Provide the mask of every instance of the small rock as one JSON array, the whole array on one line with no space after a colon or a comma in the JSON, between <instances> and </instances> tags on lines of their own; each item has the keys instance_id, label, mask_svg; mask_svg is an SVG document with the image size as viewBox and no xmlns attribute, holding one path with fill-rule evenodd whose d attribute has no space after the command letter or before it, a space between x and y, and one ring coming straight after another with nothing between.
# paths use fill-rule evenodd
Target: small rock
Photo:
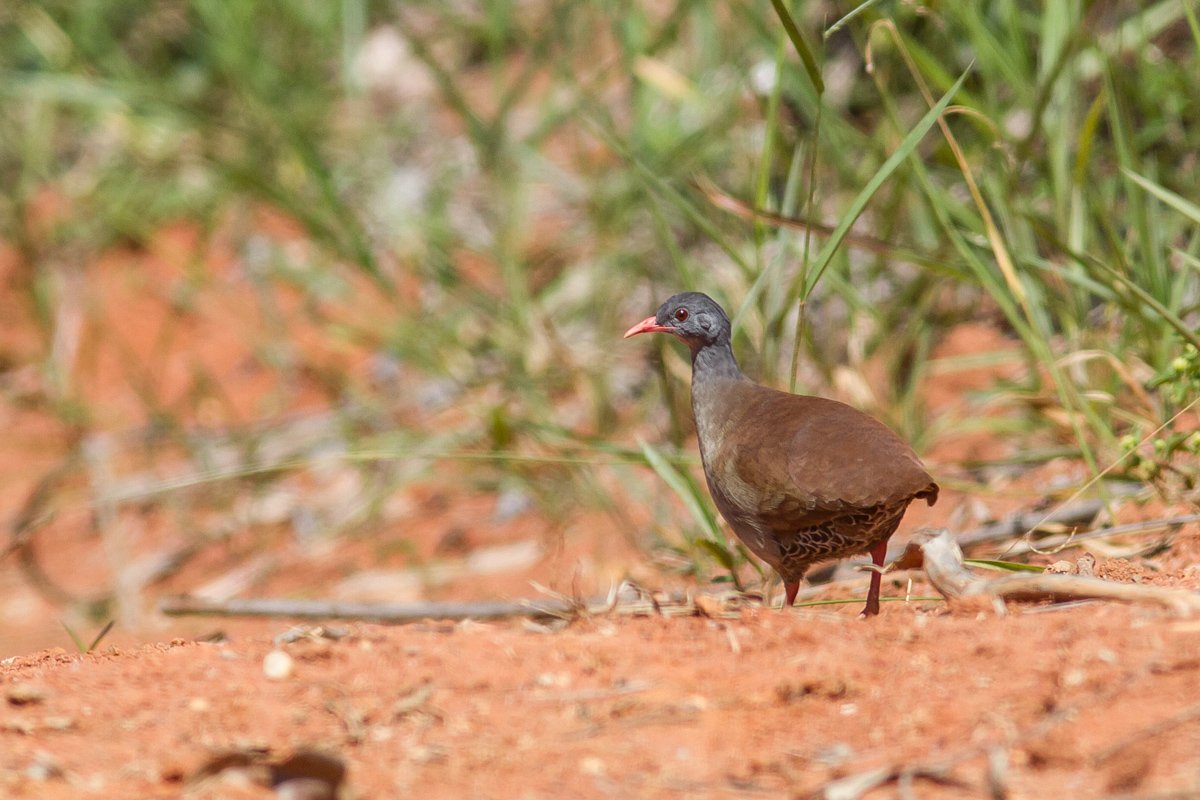
<instances>
[{"instance_id":1,"label":"small rock","mask_svg":"<svg viewBox=\"0 0 1200 800\"><path fill-rule=\"evenodd\" d=\"M813 760L830 767L838 767L855 757L856 754L853 748L845 742L835 742L827 747L819 751L813 755Z\"/></svg>"},{"instance_id":2,"label":"small rock","mask_svg":"<svg viewBox=\"0 0 1200 800\"><path fill-rule=\"evenodd\" d=\"M580 771L587 775L598 777L604 775L605 771L605 764L600 758L592 756L581 758L580 765Z\"/></svg>"},{"instance_id":3,"label":"small rock","mask_svg":"<svg viewBox=\"0 0 1200 800\"><path fill-rule=\"evenodd\" d=\"M569 685L571 681L571 676L566 672L558 673L546 672L538 675L535 679L536 684L541 687L565 687Z\"/></svg>"},{"instance_id":4,"label":"small rock","mask_svg":"<svg viewBox=\"0 0 1200 800\"><path fill-rule=\"evenodd\" d=\"M306 750L297 752L271 768L271 783L279 800L334 800L338 797L339 789L345 778L346 770L344 762L340 757L327 753Z\"/></svg>"},{"instance_id":5,"label":"small rock","mask_svg":"<svg viewBox=\"0 0 1200 800\"><path fill-rule=\"evenodd\" d=\"M1086 679L1086 675L1084 671L1077 668L1073 668L1064 672L1061 678L1061 685L1066 688L1073 688L1082 685Z\"/></svg>"},{"instance_id":6,"label":"small rock","mask_svg":"<svg viewBox=\"0 0 1200 800\"><path fill-rule=\"evenodd\" d=\"M727 609L726 605L721 599L707 595L700 594L693 597L693 603L699 615L710 618L718 618L726 615Z\"/></svg>"},{"instance_id":7,"label":"small rock","mask_svg":"<svg viewBox=\"0 0 1200 800\"><path fill-rule=\"evenodd\" d=\"M42 719L42 727L47 730L60 731L64 731L69 730L75 727L75 722L74 718L67 716L53 716L47 716Z\"/></svg>"},{"instance_id":8,"label":"small rock","mask_svg":"<svg viewBox=\"0 0 1200 800\"><path fill-rule=\"evenodd\" d=\"M446 751L441 747L434 745L417 744L408 748L407 754L410 760L415 763L420 764L430 763L443 761L446 757Z\"/></svg>"},{"instance_id":9,"label":"small rock","mask_svg":"<svg viewBox=\"0 0 1200 800\"><path fill-rule=\"evenodd\" d=\"M277 800L336 800L337 794L336 787L325 781L313 778L292 778L277 784L274 789Z\"/></svg>"},{"instance_id":10,"label":"small rock","mask_svg":"<svg viewBox=\"0 0 1200 800\"><path fill-rule=\"evenodd\" d=\"M28 682L16 683L8 688L5 694L8 703L15 706L20 706L40 704L46 699L47 695L45 688Z\"/></svg>"},{"instance_id":11,"label":"small rock","mask_svg":"<svg viewBox=\"0 0 1200 800\"><path fill-rule=\"evenodd\" d=\"M1053 563L1044 569L1044 573L1055 574L1074 574L1078 571L1076 565L1066 560L1061 560Z\"/></svg>"},{"instance_id":12,"label":"small rock","mask_svg":"<svg viewBox=\"0 0 1200 800\"><path fill-rule=\"evenodd\" d=\"M263 675L270 680L286 680L294 673L294 661L291 656L281 650L272 650L265 657L263 663Z\"/></svg>"},{"instance_id":13,"label":"small rock","mask_svg":"<svg viewBox=\"0 0 1200 800\"><path fill-rule=\"evenodd\" d=\"M40 751L35 754L33 761L25 770L26 775L30 780L41 782L64 777L64 771L58 761L47 752Z\"/></svg>"},{"instance_id":14,"label":"small rock","mask_svg":"<svg viewBox=\"0 0 1200 800\"><path fill-rule=\"evenodd\" d=\"M782 683L776 686L775 691L776 699L782 703L790 703L806 697L834 700L845 698L850 688L845 681L835 677L814 678L795 683Z\"/></svg>"},{"instance_id":15,"label":"small rock","mask_svg":"<svg viewBox=\"0 0 1200 800\"><path fill-rule=\"evenodd\" d=\"M35 731L36 727L33 721L19 717L0 720L0 732L11 732L23 735L30 735Z\"/></svg>"}]
</instances>

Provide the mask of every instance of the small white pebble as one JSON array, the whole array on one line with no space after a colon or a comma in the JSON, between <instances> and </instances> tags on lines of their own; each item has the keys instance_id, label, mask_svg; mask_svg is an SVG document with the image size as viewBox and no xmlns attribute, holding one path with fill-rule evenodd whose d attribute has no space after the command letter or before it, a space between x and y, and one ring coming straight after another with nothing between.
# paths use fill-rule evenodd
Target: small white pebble
<instances>
[{"instance_id":1,"label":"small white pebble","mask_svg":"<svg viewBox=\"0 0 1200 800\"><path fill-rule=\"evenodd\" d=\"M43 782L58 778L62 778L65 774L61 766L55 757L44 751L37 751L32 762L25 770L26 777L32 781Z\"/></svg>"},{"instance_id":2,"label":"small white pebble","mask_svg":"<svg viewBox=\"0 0 1200 800\"><path fill-rule=\"evenodd\" d=\"M33 683L21 682L8 687L6 695L9 704L16 706L33 705L42 703L48 696L46 689Z\"/></svg>"},{"instance_id":3,"label":"small white pebble","mask_svg":"<svg viewBox=\"0 0 1200 800\"><path fill-rule=\"evenodd\" d=\"M858 710L856 703L845 703L840 706L839 713L844 716L851 716L856 714Z\"/></svg>"},{"instance_id":4,"label":"small white pebble","mask_svg":"<svg viewBox=\"0 0 1200 800\"><path fill-rule=\"evenodd\" d=\"M188 710L199 713L207 711L212 707L206 698L200 697L193 697L188 704Z\"/></svg>"},{"instance_id":5,"label":"small white pebble","mask_svg":"<svg viewBox=\"0 0 1200 800\"><path fill-rule=\"evenodd\" d=\"M263 663L263 675L270 680L284 680L290 677L294 670L294 661L291 656L281 650L272 650L265 657Z\"/></svg>"},{"instance_id":6,"label":"small white pebble","mask_svg":"<svg viewBox=\"0 0 1200 800\"><path fill-rule=\"evenodd\" d=\"M602 776L605 772L605 764L601 759L593 756L585 757L580 760L580 769L582 773L592 776Z\"/></svg>"},{"instance_id":7,"label":"small white pebble","mask_svg":"<svg viewBox=\"0 0 1200 800\"><path fill-rule=\"evenodd\" d=\"M546 672L538 675L535 679L537 685L543 687L563 687L568 686L571 682L571 678L570 674L565 672L559 673Z\"/></svg>"},{"instance_id":8,"label":"small white pebble","mask_svg":"<svg viewBox=\"0 0 1200 800\"><path fill-rule=\"evenodd\" d=\"M855 751L846 742L834 742L832 745L820 751L814 756L814 760L827 766L834 767L838 766L855 757Z\"/></svg>"},{"instance_id":9,"label":"small white pebble","mask_svg":"<svg viewBox=\"0 0 1200 800\"><path fill-rule=\"evenodd\" d=\"M435 762L444 760L446 755L444 750L437 746L420 744L416 744L409 747L407 754L410 760L415 763L422 764Z\"/></svg>"}]
</instances>

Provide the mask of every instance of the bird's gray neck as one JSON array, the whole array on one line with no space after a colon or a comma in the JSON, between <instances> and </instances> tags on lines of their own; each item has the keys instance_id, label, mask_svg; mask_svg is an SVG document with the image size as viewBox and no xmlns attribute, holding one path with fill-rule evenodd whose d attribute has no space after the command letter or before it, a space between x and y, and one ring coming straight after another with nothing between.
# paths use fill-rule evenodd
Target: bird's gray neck
<instances>
[{"instance_id":1,"label":"bird's gray neck","mask_svg":"<svg viewBox=\"0 0 1200 800\"><path fill-rule=\"evenodd\" d=\"M726 380L740 380L745 379L733 355L730 342L726 339L702 346L692 352L693 379L693 386L699 383L711 380L715 381Z\"/></svg>"},{"instance_id":2,"label":"bird's gray neck","mask_svg":"<svg viewBox=\"0 0 1200 800\"><path fill-rule=\"evenodd\" d=\"M730 416L734 410L727 401L729 384L746 380L733 355L729 341L713 343L693 351L692 394L692 404L701 453L707 472L713 454L719 451L730 424Z\"/></svg>"}]
</instances>

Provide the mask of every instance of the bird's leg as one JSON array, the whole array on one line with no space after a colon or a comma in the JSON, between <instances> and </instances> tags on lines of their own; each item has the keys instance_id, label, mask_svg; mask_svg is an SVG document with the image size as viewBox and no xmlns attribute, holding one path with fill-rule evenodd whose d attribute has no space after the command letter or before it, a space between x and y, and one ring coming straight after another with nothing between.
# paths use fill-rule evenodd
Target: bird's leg
<instances>
[{"instance_id":1,"label":"bird's leg","mask_svg":"<svg viewBox=\"0 0 1200 800\"><path fill-rule=\"evenodd\" d=\"M883 567L887 551L888 539L883 539L871 551L871 556L876 569L871 570L871 579L865 607L859 616L864 618L879 614L879 597Z\"/></svg>"},{"instance_id":2,"label":"bird's leg","mask_svg":"<svg viewBox=\"0 0 1200 800\"><path fill-rule=\"evenodd\" d=\"M800 586L800 580L795 580L793 581L784 583L785 593L785 601L783 607L784 609L792 607Z\"/></svg>"}]
</instances>

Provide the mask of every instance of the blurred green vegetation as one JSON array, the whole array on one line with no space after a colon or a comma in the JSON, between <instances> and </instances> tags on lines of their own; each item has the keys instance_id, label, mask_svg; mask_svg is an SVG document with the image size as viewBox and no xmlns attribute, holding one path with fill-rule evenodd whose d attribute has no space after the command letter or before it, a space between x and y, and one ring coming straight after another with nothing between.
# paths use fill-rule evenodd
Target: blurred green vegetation
<instances>
[{"instance_id":1,"label":"blurred green vegetation","mask_svg":"<svg viewBox=\"0 0 1200 800\"><path fill-rule=\"evenodd\" d=\"M617 354L620 332L678 289L706 290L736 313L737 346L751 372L772 383L825 394L849 373L872 376L873 411L923 448L970 425L988 425L1021 448L1079 453L1096 473L1116 462L1152 479L1169 469L1193 489L1200 438L1167 422L1196 400L1200 313L1200 34L1195 0L952 3L588 2L406 2L242 0L11 0L0 7L0 236L18 251L23 269L13 287L39 309L48 375L62 271L81 270L111 245L142 246L164 223L193 219L208 236L233 229L241 265L257 279L299 291L312 320L331 338L365 348L406 376L401 391L462 404L461 430L387 430L395 383L368 389L337 373L318 376L333 406L355 408L343 444L367 463L413 448L452 458L491 452L501 468L478 466L489 486L513 481L564 514L580 499L622 513L586 465L646 460L633 436L664 430L681 446L687 429L682 355L665 344L649 365L641 342ZM999 326L1020 350L1020 377L987 391L1011 413L982 421L930 416L920 388L936 378L932 352L947 331L971 319ZM229 225L265 206L296 222L316 248L302 270L277 250L262 258L252 225ZM347 322L322 316L322 301L332 296L351 306L355 276L365 276L392 312ZM66 385L53 407L86 431L93 417ZM48 230L37 209L48 194L66 207ZM631 470L619 478L636 498L651 492ZM712 520L698 520L693 541L713 542ZM792 222L752 219L753 208ZM776 11L794 17L792 36Z\"/></svg>"}]
</instances>

